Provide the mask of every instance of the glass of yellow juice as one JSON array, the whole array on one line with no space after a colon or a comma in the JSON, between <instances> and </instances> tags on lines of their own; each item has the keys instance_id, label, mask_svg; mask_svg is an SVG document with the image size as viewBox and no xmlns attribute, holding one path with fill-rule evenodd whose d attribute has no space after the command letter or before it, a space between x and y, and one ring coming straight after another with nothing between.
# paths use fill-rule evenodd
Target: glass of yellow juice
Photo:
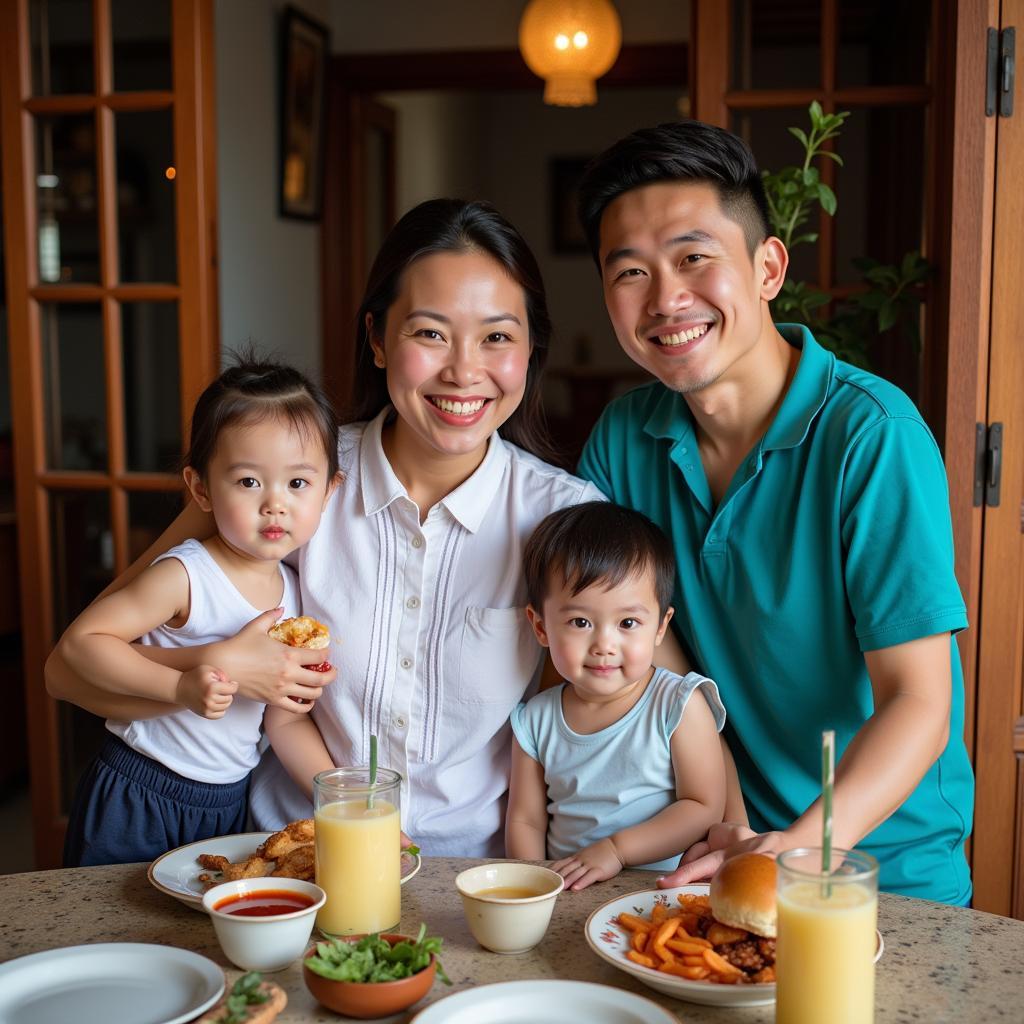
<instances>
[{"instance_id":1,"label":"glass of yellow juice","mask_svg":"<svg viewBox=\"0 0 1024 1024\"><path fill-rule=\"evenodd\" d=\"M377 770L375 781L371 783L369 767L343 767L322 772L315 776L313 786L315 821L315 861L316 883L325 891L327 898L317 917L317 925L323 932L333 935L348 935L389 931L399 924L401 913L400 789L402 778L397 772L383 768Z\"/></svg>"},{"instance_id":2,"label":"glass of yellow juice","mask_svg":"<svg viewBox=\"0 0 1024 1024\"><path fill-rule=\"evenodd\" d=\"M874 1019L874 965L876 938L878 862L863 852L832 849L829 873L823 873L821 848L802 848L784 852L778 856L777 891L778 927L776 958L777 989L776 1022L783 1024L870 1024Z\"/></svg>"}]
</instances>

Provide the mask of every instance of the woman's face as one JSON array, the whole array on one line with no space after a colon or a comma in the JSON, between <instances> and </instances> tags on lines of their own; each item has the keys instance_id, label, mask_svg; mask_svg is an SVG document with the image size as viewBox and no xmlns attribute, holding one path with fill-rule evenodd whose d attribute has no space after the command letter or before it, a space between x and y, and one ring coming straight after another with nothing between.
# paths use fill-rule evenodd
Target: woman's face
<instances>
[{"instance_id":1,"label":"woman's face","mask_svg":"<svg viewBox=\"0 0 1024 1024\"><path fill-rule=\"evenodd\" d=\"M523 398L531 349L525 297L522 289L491 256L477 251L432 254L418 259L404 271L397 298L388 311L383 332L368 319L367 325L377 364L386 367L388 391L398 417L393 438L403 454L483 459L489 437L509 418Z\"/></svg>"}]
</instances>

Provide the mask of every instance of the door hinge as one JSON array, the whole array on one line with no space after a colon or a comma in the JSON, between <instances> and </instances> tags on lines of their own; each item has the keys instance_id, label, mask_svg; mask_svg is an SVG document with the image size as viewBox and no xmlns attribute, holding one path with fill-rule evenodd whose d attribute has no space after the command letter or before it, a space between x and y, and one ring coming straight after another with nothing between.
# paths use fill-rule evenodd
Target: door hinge
<instances>
[{"instance_id":1,"label":"door hinge","mask_svg":"<svg viewBox=\"0 0 1024 1024\"><path fill-rule=\"evenodd\" d=\"M993 116L997 111L1002 118L1012 116L1015 78L1015 28L1006 28L1000 31L989 27L987 41L987 69L986 116Z\"/></svg>"},{"instance_id":2,"label":"door hinge","mask_svg":"<svg viewBox=\"0 0 1024 1024\"><path fill-rule=\"evenodd\" d=\"M983 504L992 507L998 507L1000 502L1000 493L1003 439L1003 423L992 423L986 431L984 424L976 423L974 486L973 503L976 508Z\"/></svg>"}]
</instances>

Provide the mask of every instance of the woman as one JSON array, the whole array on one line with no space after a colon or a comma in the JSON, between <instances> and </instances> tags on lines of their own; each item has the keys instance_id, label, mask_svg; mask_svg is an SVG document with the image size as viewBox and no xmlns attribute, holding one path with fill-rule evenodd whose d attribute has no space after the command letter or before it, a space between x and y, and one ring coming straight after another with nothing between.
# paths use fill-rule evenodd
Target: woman
<instances>
[{"instance_id":1,"label":"woman","mask_svg":"<svg viewBox=\"0 0 1024 1024\"><path fill-rule=\"evenodd\" d=\"M503 853L502 832L510 759L509 714L538 677L542 653L525 618L521 552L536 523L554 509L601 497L596 489L541 460L549 451L543 427L539 381L551 332L543 285L534 257L518 232L486 203L433 199L409 211L388 235L374 263L359 315L355 413L342 431L339 454L344 480L330 500L320 529L298 558L304 612L329 624L336 639L329 656L339 675L311 711L334 765L367 763L370 734L379 738L381 761L407 779L403 808L404 827L427 854L497 857ZM229 641L190 651L247 687L288 697L320 684L292 653L264 635L274 616L268 612ZM302 785L293 783L272 757L255 774L250 807L256 826L270 828L309 813L309 775L300 757L288 765ZM116 714L106 698L79 685L52 656L46 676L51 693L105 715ZM213 526L196 507L189 505L146 558L189 536L206 536Z\"/></svg>"}]
</instances>

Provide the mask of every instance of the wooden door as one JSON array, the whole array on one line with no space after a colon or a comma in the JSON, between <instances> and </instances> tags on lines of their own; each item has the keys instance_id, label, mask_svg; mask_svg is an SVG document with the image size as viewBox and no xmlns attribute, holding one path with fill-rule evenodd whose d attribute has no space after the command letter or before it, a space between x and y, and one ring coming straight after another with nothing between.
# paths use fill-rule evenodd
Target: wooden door
<instances>
[{"instance_id":1,"label":"wooden door","mask_svg":"<svg viewBox=\"0 0 1024 1024\"><path fill-rule=\"evenodd\" d=\"M1024 328L1024 291L1021 286L1024 245L1020 230L1024 220L1024 193L1019 185L1024 166L1024 93L1019 56L1012 91L1012 112L995 113L989 117L995 134L990 327L988 339L987 408L978 419L1001 446L1001 453L990 452L986 472L986 495L982 505L981 590L977 656L976 829L974 845L975 907L1024 918L1024 609ZM1018 48L1024 35L1024 0L1003 0L990 25L1004 31L1015 28ZM999 496L992 493L991 481L998 476Z\"/></svg>"},{"instance_id":2,"label":"wooden door","mask_svg":"<svg viewBox=\"0 0 1024 1024\"><path fill-rule=\"evenodd\" d=\"M328 135L322 254L325 334L323 354L324 380L338 409L344 410L352 400L350 392L355 358L355 318L372 260L396 219L395 180L395 149L396 115L394 109L376 101L370 94L351 90L332 64L329 76L327 112Z\"/></svg>"},{"instance_id":3,"label":"wooden door","mask_svg":"<svg viewBox=\"0 0 1024 1024\"><path fill-rule=\"evenodd\" d=\"M33 823L37 868L59 866L67 804L78 774L102 737L102 723L78 709L49 700L41 670L56 637L93 596L147 547L182 505L177 466L193 401L216 370L215 187L212 76L212 0L180 0L137 6L109 0L70 0L57 6L36 0L11 0L0 5L0 119L17 520Z\"/></svg>"}]
</instances>

